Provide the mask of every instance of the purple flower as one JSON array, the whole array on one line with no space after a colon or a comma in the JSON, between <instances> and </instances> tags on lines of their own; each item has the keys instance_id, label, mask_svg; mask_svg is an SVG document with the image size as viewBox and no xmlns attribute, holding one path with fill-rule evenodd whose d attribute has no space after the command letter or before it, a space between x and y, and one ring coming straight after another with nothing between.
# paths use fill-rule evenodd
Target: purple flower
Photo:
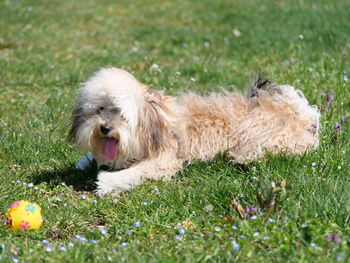
<instances>
[{"instance_id":1,"label":"purple flower","mask_svg":"<svg viewBox=\"0 0 350 263\"><path fill-rule=\"evenodd\" d=\"M340 236L342 234L335 234L329 233L327 236L328 241L332 242L333 243L339 243L341 241Z\"/></svg>"},{"instance_id":2,"label":"purple flower","mask_svg":"<svg viewBox=\"0 0 350 263\"><path fill-rule=\"evenodd\" d=\"M250 217L254 215L257 210L257 208L251 205L249 205L246 209L244 213L244 217Z\"/></svg>"},{"instance_id":3,"label":"purple flower","mask_svg":"<svg viewBox=\"0 0 350 263\"><path fill-rule=\"evenodd\" d=\"M343 122L348 120L349 118L349 116L341 116L341 121Z\"/></svg>"},{"instance_id":4,"label":"purple flower","mask_svg":"<svg viewBox=\"0 0 350 263\"><path fill-rule=\"evenodd\" d=\"M327 91L325 95L326 101L328 106L331 106L333 103L333 98L334 100L333 93L334 91L332 90L328 90L330 91Z\"/></svg>"},{"instance_id":5,"label":"purple flower","mask_svg":"<svg viewBox=\"0 0 350 263\"><path fill-rule=\"evenodd\" d=\"M343 130L343 126L341 124L337 123L334 125L334 129L339 132L341 132Z\"/></svg>"}]
</instances>

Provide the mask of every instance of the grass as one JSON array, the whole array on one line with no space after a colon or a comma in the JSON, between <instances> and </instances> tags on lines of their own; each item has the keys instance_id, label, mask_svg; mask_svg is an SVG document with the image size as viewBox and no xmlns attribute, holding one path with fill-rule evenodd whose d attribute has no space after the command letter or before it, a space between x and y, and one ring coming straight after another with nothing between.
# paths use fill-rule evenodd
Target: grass
<instances>
[{"instance_id":1,"label":"grass","mask_svg":"<svg viewBox=\"0 0 350 263\"><path fill-rule=\"evenodd\" d=\"M39 203L43 210L44 224L40 230L12 232L5 227L0 227L0 262L176 262L348 262L350 258L350 182L349 121L341 121L341 116L350 116L349 85L345 75L350 71L349 53L350 47L349 1L297 1L240 1L178 1L136 1L79 0L65 1L1 0L0 5L0 171L2 181L0 185L0 220L4 221L5 213L13 201L24 199ZM97 172L93 169L82 172L73 168L83 153L67 142L68 121L79 84L100 67L110 65L121 67L133 72L139 79L157 89L164 89L167 94L177 94L188 89L204 93L234 86L243 91L247 88L256 71L260 69L278 83L289 83L302 90L312 103L318 105L322 112L321 145L315 153L299 157L271 156L268 162L239 166L229 164L225 158L219 157L208 163L193 163L170 182L150 182L119 198L98 199L92 194ZM244 209L251 205L259 207L258 195L276 203L270 212L262 206L254 218L242 218L229 201L236 199ZM334 100L328 111L325 96L328 90L333 90ZM327 240L327 234L341 234L338 244ZM277 182L273 198L269 196L272 181ZM337 122L343 124L343 131L337 131L334 127ZM162 72L149 70L153 64L157 64ZM74 235L82 236L89 240L85 244ZM284 178L287 183L285 187L279 186ZM52 252L46 252L47 245L53 248ZM66 248L66 252L60 251L61 246Z\"/></svg>"}]
</instances>

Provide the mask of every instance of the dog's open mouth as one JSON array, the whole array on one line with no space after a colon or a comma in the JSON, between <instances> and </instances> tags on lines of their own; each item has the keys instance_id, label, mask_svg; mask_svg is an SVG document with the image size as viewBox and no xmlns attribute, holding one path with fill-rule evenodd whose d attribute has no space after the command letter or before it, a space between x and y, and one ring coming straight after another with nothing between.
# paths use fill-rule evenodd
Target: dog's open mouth
<instances>
[{"instance_id":1,"label":"dog's open mouth","mask_svg":"<svg viewBox=\"0 0 350 263\"><path fill-rule=\"evenodd\" d=\"M107 160L114 160L117 156L118 152L117 151L117 140L114 138L110 138L108 137L104 139L103 143L102 154L104 159Z\"/></svg>"}]
</instances>

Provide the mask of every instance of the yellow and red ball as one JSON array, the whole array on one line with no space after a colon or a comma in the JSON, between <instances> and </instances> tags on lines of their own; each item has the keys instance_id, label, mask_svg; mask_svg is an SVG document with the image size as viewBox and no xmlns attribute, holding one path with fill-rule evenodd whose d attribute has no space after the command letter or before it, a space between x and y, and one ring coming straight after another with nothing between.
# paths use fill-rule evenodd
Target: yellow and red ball
<instances>
[{"instance_id":1,"label":"yellow and red ball","mask_svg":"<svg viewBox=\"0 0 350 263\"><path fill-rule=\"evenodd\" d=\"M41 210L40 206L35 203L24 200L19 201L15 201L7 211L5 215L6 217L6 226L13 230L25 230L38 229L42 226L43 220L41 214Z\"/></svg>"}]
</instances>

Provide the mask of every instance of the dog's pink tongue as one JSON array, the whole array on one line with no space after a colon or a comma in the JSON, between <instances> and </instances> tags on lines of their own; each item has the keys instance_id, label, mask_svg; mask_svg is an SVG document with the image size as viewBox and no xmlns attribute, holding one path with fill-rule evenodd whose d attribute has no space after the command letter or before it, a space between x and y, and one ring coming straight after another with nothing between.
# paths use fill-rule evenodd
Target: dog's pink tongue
<instances>
[{"instance_id":1,"label":"dog's pink tongue","mask_svg":"<svg viewBox=\"0 0 350 263\"><path fill-rule=\"evenodd\" d=\"M103 147L102 152L103 158L106 160L114 160L116 156L117 152L116 147L116 140L113 138L106 138L103 143Z\"/></svg>"}]
</instances>

